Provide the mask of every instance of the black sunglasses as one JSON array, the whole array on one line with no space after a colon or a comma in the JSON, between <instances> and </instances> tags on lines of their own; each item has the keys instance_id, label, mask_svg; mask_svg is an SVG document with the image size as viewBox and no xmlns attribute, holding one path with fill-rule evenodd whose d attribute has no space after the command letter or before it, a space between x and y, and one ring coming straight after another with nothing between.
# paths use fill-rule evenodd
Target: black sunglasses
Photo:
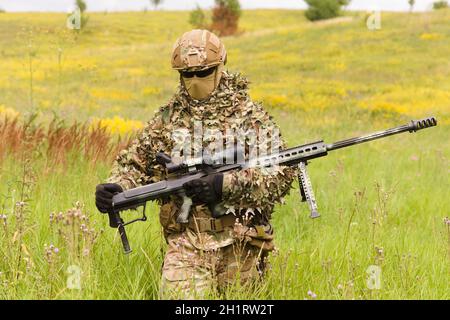
<instances>
[{"instance_id":1,"label":"black sunglasses","mask_svg":"<svg viewBox=\"0 0 450 320\"><path fill-rule=\"evenodd\" d=\"M201 78L207 77L208 76L212 74L216 69L216 67L213 67L208 69L199 71L179 71L182 77L187 78L191 78L195 76Z\"/></svg>"}]
</instances>

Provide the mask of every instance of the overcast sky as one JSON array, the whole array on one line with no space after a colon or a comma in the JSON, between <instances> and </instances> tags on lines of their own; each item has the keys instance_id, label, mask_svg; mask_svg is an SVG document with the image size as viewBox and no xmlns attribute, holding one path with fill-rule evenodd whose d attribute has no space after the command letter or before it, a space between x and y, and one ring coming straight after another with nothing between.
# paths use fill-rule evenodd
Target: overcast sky
<instances>
[{"instance_id":1,"label":"overcast sky","mask_svg":"<svg viewBox=\"0 0 450 320\"><path fill-rule=\"evenodd\" d=\"M8 11L51 11L66 12L70 11L73 7L74 0L0 0L0 7ZM116 11L141 10L146 7L151 8L149 0L86 0L89 11ZM397 11L409 10L408 0L352 0L349 9L356 10L371 10L375 9ZM259 8L282 8L303 9L307 5L301 0L241 0L240 3L244 9ZM214 2L214 0L164 0L160 8L167 10L185 10L194 8L197 3L202 7L210 7ZM416 0L415 11L421 11L430 9L432 3L436 0Z\"/></svg>"}]
</instances>

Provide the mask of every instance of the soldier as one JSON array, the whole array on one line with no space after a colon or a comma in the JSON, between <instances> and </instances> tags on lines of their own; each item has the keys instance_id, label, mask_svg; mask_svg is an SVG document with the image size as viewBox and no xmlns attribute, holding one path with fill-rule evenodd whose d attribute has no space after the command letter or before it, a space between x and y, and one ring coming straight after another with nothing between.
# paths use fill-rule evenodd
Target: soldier
<instances>
[{"instance_id":1,"label":"soldier","mask_svg":"<svg viewBox=\"0 0 450 320\"><path fill-rule=\"evenodd\" d=\"M176 221L182 202L178 195L159 201L160 209L159 217L168 246L162 269L161 298L203 298L236 283L237 279L244 284L259 278L263 271L265 257L273 248L273 232L270 222L275 203L280 202L290 189L295 172L286 166L267 171L257 167L234 172L213 174L183 185L187 194L193 201L188 224L181 224ZM139 136L127 150L123 150L118 156L108 183L98 185L96 189L96 203L98 210L104 213L111 209L111 200L114 193L166 179L166 171L155 160L156 152L162 152L174 155L176 149L186 150L186 146L196 153L217 142L217 134L208 135L207 132L218 132L229 138L230 132L242 132L237 142L245 147L245 156L247 160L256 144L270 146L273 151L283 148L284 144L279 137L279 131L272 119L258 103L252 102L248 94L248 81L241 75L223 70L227 59L225 47L218 37L206 30L193 30L186 33L175 43L172 56L172 67L180 73L180 84L177 92L167 104L161 107ZM208 204L221 202L225 209L219 217L213 218ZM197 125L201 124L202 139L191 144ZM182 160L182 150L179 154Z\"/></svg>"}]
</instances>

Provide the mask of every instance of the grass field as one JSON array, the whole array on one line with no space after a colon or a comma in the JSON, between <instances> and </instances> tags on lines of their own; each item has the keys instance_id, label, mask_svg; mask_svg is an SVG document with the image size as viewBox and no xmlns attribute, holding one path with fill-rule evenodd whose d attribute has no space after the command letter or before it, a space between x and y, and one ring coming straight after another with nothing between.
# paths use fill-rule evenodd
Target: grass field
<instances>
[{"instance_id":1,"label":"grass field","mask_svg":"<svg viewBox=\"0 0 450 320\"><path fill-rule=\"evenodd\" d=\"M413 134L406 134L332 153L328 157L312 161L309 168L322 218L310 221L306 204L300 202L298 187L293 188L284 205L277 207L273 220L278 250L271 258L271 269L264 283L252 291L234 287L225 297L239 299L450 299L450 259L449 191L450 75L450 10L414 14L382 13L382 30L370 31L365 26L364 13L348 13L352 18L319 23L306 22L301 11L262 10L244 11L241 23L242 35L223 39L228 50L228 69L244 73L251 81L251 98L261 101L280 126L289 146L322 139L330 142L405 123L411 119L434 115L438 118L438 127ZM160 269L165 246L154 203L147 210L151 222L130 225L128 233L134 253L124 257L115 231L108 227L106 217L97 212L94 202L94 187L108 177L112 159L118 148L117 137L131 135L142 127L156 109L170 98L177 86L177 74L170 69L170 54L173 43L180 34L189 29L187 12L141 12L137 13L91 13L87 29L78 34L65 29L65 14L22 14L0 13L0 263L0 299L155 299L158 295ZM374 265L381 268L381 289L369 289L367 269ZM80 290L73 282L79 272L81 279ZM85 125L79 126L67 129L75 120ZM18 123L4 121L18 117ZM30 126L23 125L33 116Z\"/></svg>"}]
</instances>

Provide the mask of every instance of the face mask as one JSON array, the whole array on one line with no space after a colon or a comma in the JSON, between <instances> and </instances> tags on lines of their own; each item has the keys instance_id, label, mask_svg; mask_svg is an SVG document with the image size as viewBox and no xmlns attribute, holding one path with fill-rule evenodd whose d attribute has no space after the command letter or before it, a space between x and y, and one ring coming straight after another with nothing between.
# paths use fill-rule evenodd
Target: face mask
<instances>
[{"instance_id":1,"label":"face mask","mask_svg":"<svg viewBox=\"0 0 450 320\"><path fill-rule=\"evenodd\" d=\"M194 76L184 77L182 72L181 81L191 97L194 99L201 100L206 99L218 86L222 76L222 72L224 68L224 63L220 63L215 69L212 73L206 76L201 75L205 72L200 71L201 77Z\"/></svg>"},{"instance_id":2,"label":"face mask","mask_svg":"<svg viewBox=\"0 0 450 320\"><path fill-rule=\"evenodd\" d=\"M216 71L211 74L205 77L200 77L194 76L190 78L182 77L182 80L186 89L191 97L198 100L202 100L206 98L215 90L216 86Z\"/></svg>"}]
</instances>

